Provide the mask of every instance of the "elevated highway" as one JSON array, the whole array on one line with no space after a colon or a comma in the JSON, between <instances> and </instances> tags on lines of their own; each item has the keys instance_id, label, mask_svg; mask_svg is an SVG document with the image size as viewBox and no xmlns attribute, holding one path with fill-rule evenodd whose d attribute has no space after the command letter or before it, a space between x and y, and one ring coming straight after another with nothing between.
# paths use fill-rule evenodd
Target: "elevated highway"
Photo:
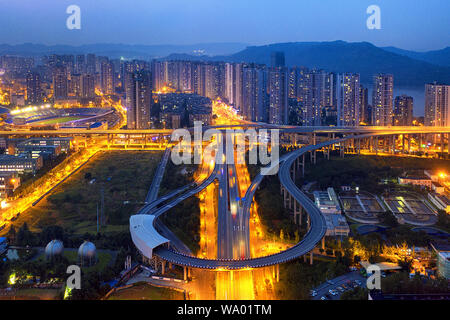
<instances>
[{"instance_id":1,"label":"elevated highway","mask_svg":"<svg viewBox=\"0 0 450 320\"><path fill-rule=\"evenodd\" d=\"M352 139L362 139L380 136L409 133L437 133L450 132L450 128L429 130L420 127L403 130L399 127L391 130L373 130L369 132L353 128L353 133L348 128L340 133L349 133L342 138L334 139L312 145L305 146L281 157L273 166L279 165L278 176L282 185L289 193L303 208L309 216L310 227L307 233L300 242L288 249L279 253L263 257L239 259L201 259L175 251L167 246L158 246L152 250L153 254L166 261L180 266L207 269L234 269L257 268L275 265L296 259L312 251L325 235L326 231L325 219L313 201L300 191L295 184L291 176L291 168L297 158L311 152ZM213 174L201 184L183 195L158 209L154 213L156 219L175 205L202 190L222 175L222 167L216 164ZM260 174L254 179L247 192L243 204L243 216L246 224L244 229L248 234L248 224L251 204L256 190L264 177ZM337 133L335 129L328 128L321 130L312 130L311 133ZM298 133L298 128L282 128L287 132ZM137 246L141 252L145 252L145 247L143 251Z\"/></svg>"}]
</instances>

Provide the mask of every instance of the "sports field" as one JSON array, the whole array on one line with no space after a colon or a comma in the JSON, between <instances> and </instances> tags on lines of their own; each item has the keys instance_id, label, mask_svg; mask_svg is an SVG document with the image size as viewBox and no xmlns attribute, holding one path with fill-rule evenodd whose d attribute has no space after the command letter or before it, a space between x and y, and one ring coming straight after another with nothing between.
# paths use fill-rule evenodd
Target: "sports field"
<instances>
[{"instance_id":1,"label":"sports field","mask_svg":"<svg viewBox=\"0 0 450 320\"><path fill-rule=\"evenodd\" d=\"M64 123L76 120L83 119L83 117L72 116L69 116L65 117L61 117L55 118L39 121L33 122L34 125L48 125Z\"/></svg>"}]
</instances>

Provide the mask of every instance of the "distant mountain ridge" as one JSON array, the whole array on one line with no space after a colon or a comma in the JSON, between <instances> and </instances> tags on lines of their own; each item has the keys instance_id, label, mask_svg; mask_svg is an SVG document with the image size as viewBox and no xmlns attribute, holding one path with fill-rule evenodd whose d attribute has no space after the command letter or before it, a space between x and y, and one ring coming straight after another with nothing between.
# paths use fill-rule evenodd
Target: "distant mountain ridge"
<instances>
[{"instance_id":1,"label":"distant mountain ridge","mask_svg":"<svg viewBox=\"0 0 450 320\"><path fill-rule=\"evenodd\" d=\"M382 47L384 50L410 57L411 58L428 62L432 64L440 65L450 67L450 46L443 49L424 52L421 52L405 50L394 47Z\"/></svg>"}]
</instances>

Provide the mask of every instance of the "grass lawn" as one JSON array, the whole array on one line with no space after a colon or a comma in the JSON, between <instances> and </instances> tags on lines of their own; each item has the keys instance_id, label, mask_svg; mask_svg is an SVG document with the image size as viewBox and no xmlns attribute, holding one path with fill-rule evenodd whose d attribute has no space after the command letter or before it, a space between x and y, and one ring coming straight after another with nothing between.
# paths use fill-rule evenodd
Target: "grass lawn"
<instances>
[{"instance_id":1,"label":"grass lawn","mask_svg":"<svg viewBox=\"0 0 450 320\"><path fill-rule=\"evenodd\" d=\"M70 116L66 117L62 117L44 120L35 122L32 124L48 125L61 123L65 123L71 121L82 119L84 117Z\"/></svg>"},{"instance_id":2,"label":"grass lawn","mask_svg":"<svg viewBox=\"0 0 450 320\"><path fill-rule=\"evenodd\" d=\"M48 196L35 206L22 213L14 223L16 229L26 222L32 231L40 231L44 226L58 225L77 234L96 233L97 209L101 202L101 190L104 189L104 197L106 224L102 229L102 233L109 233L128 230L129 216L135 213L142 205L152 181L153 175L162 155L161 151L105 151L97 154L80 170L60 185Z\"/></svg>"},{"instance_id":3,"label":"grass lawn","mask_svg":"<svg viewBox=\"0 0 450 320\"><path fill-rule=\"evenodd\" d=\"M25 289L18 289L16 296L0 296L0 300L52 300L59 299L61 290L59 289L46 289L30 288Z\"/></svg>"},{"instance_id":4,"label":"grass lawn","mask_svg":"<svg viewBox=\"0 0 450 320\"><path fill-rule=\"evenodd\" d=\"M90 267L84 267L83 270L88 272L93 271L101 271L105 269L111 261L112 257L110 253L101 251L97 252L97 258L98 260L96 264ZM63 256L68 260L70 264L77 264L78 262L78 250L69 250L65 249L63 253ZM43 252L35 259L41 261L45 260L45 253Z\"/></svg>"},{"instance_id":5,"label":"grass lawn","mask_svg":"<svg viewBox=\"0 0 450 320\"><path fill-rule=\"evenodd\" d=\"M146 284L138 284L132 287L116 292L109 297L109 300L184 300L184 294L175 290L170 289L166 288L157 287Z\"/></svg>"}]
</instances>

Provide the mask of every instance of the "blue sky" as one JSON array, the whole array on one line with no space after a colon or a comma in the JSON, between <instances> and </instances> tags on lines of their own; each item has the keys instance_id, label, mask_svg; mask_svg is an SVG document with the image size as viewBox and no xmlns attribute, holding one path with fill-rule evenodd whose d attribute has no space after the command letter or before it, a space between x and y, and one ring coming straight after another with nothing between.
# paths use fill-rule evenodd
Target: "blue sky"
<instances>
[{"instance_id":1,"label":"blue sky","mask_svg":"<svg viewBox=\"0 0 450 320\"><path fill-rule=\"evenodd\" d=\"M94 43L163 44L188 44L212 42L241 42L255 45L279 42L302 41L330 41L334 40L357 41L368 41L380 46L391 46L420 51L439 49L450 45L450 1L445 0L247 0L0 0L0 43L17 44L27 42L50 44L65 44L76 45ZM82 30L67 30L66 25L66 8L73 4L80 6L82 17ZM366 29L367 7L374 4L381 8L381 30L370 30Z\"/></svg>"}]
</instances>

